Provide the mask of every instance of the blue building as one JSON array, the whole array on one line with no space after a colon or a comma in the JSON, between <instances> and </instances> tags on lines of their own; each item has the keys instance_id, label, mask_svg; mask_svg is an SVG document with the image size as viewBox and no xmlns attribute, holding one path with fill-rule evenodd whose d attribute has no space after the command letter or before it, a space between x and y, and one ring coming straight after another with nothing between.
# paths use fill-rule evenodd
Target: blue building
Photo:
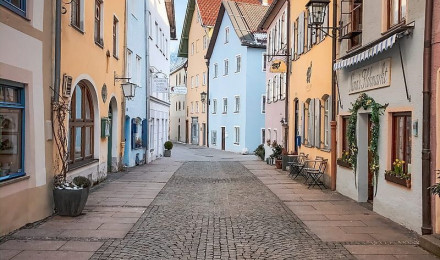
<instances>
[{"instance_id":1,"label":"blue building","mask_svg":"<svg viewBox=\"0 0 440 260\"><path fill-rule=\"evenodd\" d=\"M265 121L264 113L265 75L263 63L266 44L266 33L258 29L258 24L266 13L268 6L230 1L223 1L216 22L206 57L209 61L209 123L210 138L209 143L210 147L223 150L242 153L252 152L261 142L261 129L264 128Z\"/></svg>"}]
</instances>

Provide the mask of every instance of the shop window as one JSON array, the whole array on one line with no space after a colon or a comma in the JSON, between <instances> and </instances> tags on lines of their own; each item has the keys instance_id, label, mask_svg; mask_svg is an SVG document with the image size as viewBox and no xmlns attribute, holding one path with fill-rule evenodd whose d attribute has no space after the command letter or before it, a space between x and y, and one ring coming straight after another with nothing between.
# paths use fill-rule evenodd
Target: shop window
<instances>
[{"instance_id":1,"label":"shop window","mask_svg":"<svg viewBox=\"0 0 440 260\"><path fill-rule=\"evenodd\" d=\"M7 83L0 80L0 161L0 181L3 181L25 175L24 168L24 109L25 105L24 100L24 90L23 85L14 83Z\"/></svg>"},{"instance_id":2,"label":"shop window","mask_svg":"<svg viewBox=\"0 0 440 260\"><path fill-rule=\"evenodd\" d=\"M71 110L69 124L69 136L70 140L69 145L70 158L69 163L72 164L71 169L93 160L93 150L94 118L94 111L92 98L88 87L81 83L79 83L75 88L71 101Z\"/></svg>"},{"instance_id":3,"label":"shop window","mask_svg":"<svg viewBox=\"0 0 440 260\"><path fill-rule=\"evenodd\" d=\"M394 113L392 116L392 154L391 158L392 160L391 164L397 160L404 161L403 166L403 171L406 173L411 173L411 149L412 145L411 124L412 124L411 117L411 113Z\"/></svg>"},{"instance_id":4,"label":"shop window","mask_svg":"<svg viewBox=\"0 0 440 260\"><path fill-rule=\"evenodd\" d=\"M405 22L406 18L407 6L407 0L387 0L387 27L388 29Z\"/></svg>"},{"instance_id":5,"label":"shop window","mask_svg":"<svg viewBox=\"0 0 440 260\"><path fill-rule=\"evenodd\" d=\"M0 5L1 5L9 9L15 13L20 15L22 16L26 16L26 0L0 0Z\"/></svg>"},{"instance_id":6,"label":"shop window","mask_svg":"<svg viewBox=\"0 0 440 260\"><path fill-rule=\"evenodd\" d=\"M138 149L142 148L142 120L139 118L133 118L132 121L132 149Z\"/></svg>"}]
</instances>

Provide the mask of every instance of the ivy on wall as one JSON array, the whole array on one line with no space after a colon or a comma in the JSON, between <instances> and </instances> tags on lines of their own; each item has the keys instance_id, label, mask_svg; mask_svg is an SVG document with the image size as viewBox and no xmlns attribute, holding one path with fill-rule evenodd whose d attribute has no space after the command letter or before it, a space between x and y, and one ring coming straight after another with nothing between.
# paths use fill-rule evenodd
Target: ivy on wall
<instances>
[{"instance_id":1,"label":"ivy on wall","mask_svg":"<svg viewBox=\"0 0 440 260\"><path fill-rule=\"evenodd\" d=\"M353 166L353 170L355 175L355 186L357 186L356 175L358 150L356 133L356 129L358 114L358 110L362 108L366 110L371 108L371 138L368 149L372 154L372 159L369 166L374 175L375 189L375 195L377 192L377 186L379 167L379 162L378 147L379 141L380 121L380 116L383 115L384 111L389 104L383 105L375 102L375 100L363 92L356 100L352 105L352 107L349 111L351 114L349 118L347 131L348 139L349 153L348 158L348 162Z\"/></svg>"}]
</instances>

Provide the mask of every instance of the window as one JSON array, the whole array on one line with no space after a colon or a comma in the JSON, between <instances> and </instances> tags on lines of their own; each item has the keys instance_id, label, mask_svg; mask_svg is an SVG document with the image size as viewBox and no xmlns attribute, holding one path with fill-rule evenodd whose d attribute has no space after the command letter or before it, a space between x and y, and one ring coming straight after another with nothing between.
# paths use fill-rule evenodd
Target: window
<instances>
[{"instance_id":1,"label":"window","mask_svg":"<svg viewBox=\"0 0 440 260\"><path fill-rule=\"evenodd\" d=\"M329 102L329 98L326 98L324 101L324 147L327 148L329 147L330 131L330 117L329 108L331 104ZM344 135L343 138L345 138Z\"/></svg>"},{"instance_id":2,"label":"window","mask_svg":"<svg viewBox=\"0 0 440 260\"><path fill-rule=\"evenodd\" d=\"M227 103L227 98L223 98L223 114L226 114L227 112L227 106L228 108Z\"/></svg>"},{"instance_id":3,"label":"window","mask_svg":"<svg viewBox=\"0 0 440 260\"><path fill-rule=\"evenodd\" d=\"M133 118L132 121L132 149L138 149L142 148L142 122L141 118Z\"/></svg>"},{"instance_id":4,"label":"window","mask_svg":"<svg viewBox=\"0 0 440 260\"><path fill-rule=\"evenodd\" d=\"M280 94L280 99L282 99L282 100L286 98L286 73L281 73L283 74L280 74L279 91L280 91L279 96Z\"/></svg>"},{"instance_id":5,"label":"window","mask_svg":"<svg viewBox=\"0 0 440 260\"><path fill-rule=\"evenodd\" d=\"M126 76L127 78L131 78L132 76L132 51L128 49L127 49L126 66Z\"/></svg>"},{"instance_id":6,"label":"window","mask_svg":"<svg viewBox=\"0 0 440 260\"><path fill-rule=\"evenodd\" d=\"M217 131L213 131L215 130L211 131L211 143L212 145L216 145L217 137Z\"/></svg>"},{"instance_id":7,"label":"window","mask_svg":"<svg viewBox=\"0 0 440 260\"><path fill-rule=\"evenodd\" d=\"M206 78L207 80L206 76L206 72L203 72L203 82L202 83L205 87L206 83Z\"/></svg>"},{"instance_id":8,"label":"window","mask_svg":"<svg viewBox=\"0 0 440 260\"><path fill-rule=\"evenodd\" d=\"M350 37L349 44L349 48L352 48L362 44L362 30L363 8L362 1L360 4L359 1L353 0L351 0L350 5L350 9L352 9L351 14L351 28L350 28L352 33Z\"/></svg>"},{"instance_id":9,"label":"window","mask_svg":"<svg viewBox=\"0 0 440 260\"><path fill-rule=\"evenodd\" d=\"M236 57L236 70L235 72L237 73L241 71L241 57L242 56L238 55Z\"/></svg>"},{"instance_id":10,"label":"window","mask_svg":"<svg viewBox=\"0 0 440 260\"><path fill-rule=\"evenodd\" d=\"M205 113L206 111L206 107L205 103L202 103L202 113Z\"/></svg>"},{"instance_id":11,"label":"window","mask_svg":"<svg viewBox=\"0 0 440 260\"><path fill-rule=\"evenodd\" d=\"M196 40L196 53L200 52L199 51L199 40Z\"/></svg>"},{"instance_id":12,"label":"window","mask_svg":"<svg viewBox=\"0 0 440 260\"><path fill-rule=\"evenodd\" d=\"M268 104L272 102L272 84L270 79L269 78L267 85L267 89L266 93L267 101Z\"/></svg>"},{"instance_id":13,"label":"window","mask_svg":"<svg viewBox=\"0 0 440 260\"><path fill-rule=\"evenodd\" d=\"M270 138L272 137L271 134L271 129L270 128L267 130L268 134L268 139L267 140L269 146L270 144L272 139Z\"/></svg>"},{"instance_id":14,"label":"window","mask_svg":"<svg viewBox=\"0 0 440 260\"><path fill-rule=\"evenodd\" d=\"M208 48L208 37L209 36L205 35L203 37L203 48L204 50Z\"/></svg>"},{"instance_id":15,"label":"window","mask_svg":"<svg viewBox=\"0 0 440 260\"><path fill-rule=\"evenodd\" d=\"M191 55L194 55L194 43L195 42L191 43Z\"/></svg>"},{"instance_id":16,"label":"window","mask_svg":"<svg viewBox=\"0 0 440 260\"><path fill-rule=\"evenodd\" d=\"M12 11L17 14L18 14L22 16L26 16L26 0L0 0L0 5L4 6Z\"/></svg>"},{"instance_id":17,"label":"window","mask_svg":"<svg viewBox=\"0 0 440 260\"><path fill-rule=\"evenodd\" d=\"M94 37L95 43L102 46L103 45L102 32L102 1L100 0L95 0L95 12Z\"/></svg>"},{"instance_id":18,"label":"window","mask_svg":"<svg viewBox=\"0 0 440 260\"><path fill-rule=\"evenodd\" d=\"M195 87L194 86L194 76L191 76L191 88Z\"/></svg>"},{"instance_id":19,"label":"window","mask_svg":"<svg viewBox=\"0 0 440 260\"><path fill-rule=\"evenodd\" d=\"M277 129L274 129L273 132L274 135L273 140L278 142L277 135Z\"/></svg>"},{"instance_id":20,"label":"window","mask_svg":"<svg viewBox=\"0 0 440 260\"><path fill-rule=\"evenodd\" d=\"M200 102L196 101L196 113L199 113L199 103Z\"/></svg>"},{"instance_id":21,"label":"window","mask_svg":"<svg viewBox=\"0 0 440 260\"><path fill-rule=\"evenodd\" d=\"M82 28L81 23L81 11L80 0L72 0L71 3L71 24L77 28Z\"/></svg>"},{"instance_id":22,"label":"window","mask_svg":"<svg viewBox=\"0 0 440 260\"><path fill-rule=\"evenodd\" d=\"M342 118L342 152L349 152L348 132L349 118L348 116L347 116L343 117Z\"/></svg>"},{"instance_id":23,"label":"window","mask_svg":"<svg viewBox=\"0 0 440 260\"><path fill-rule=\"evenodd\" d=\"M141 84L141 57L137 55L136 56L136 75L134 80L133 80L139 87Z\"/></svg>"},{"instance_id":24,"label":"window","mask_svg":"<svg viewBox=\"0 0 440 260\"><path fill-rule=\"evenodd\" d=\"M235 96L235 109L234 113L239 113L240 111L240 98L239 96Z\"/></svg>"},{"instance_id":25,"label":"window","mask_svg":"<svg viewBox=\"0 0 440 260\"><path fill-rule=\"evenodd\" d=\"M392 164L396 159L406 162L403 165L403 171L406 173L411 173L411 159L412 139L411 130L412 120L411 113L395 113L391 116L393 117L392 128L392 154L391 158L392 160Z\"/></svg>"},{"instance_id":26,"label":"window","mask_svg":"<svg viewBox=\"0 0 440 260\"><path fill-rule=\"evenodd\" d=\"M278 99L277 90L277 85L278 79L277 81L277 76L275 76L272 82L272 99L275 103Z\"/></svg>"},{"instance_id":27,"label":"window","mask_svg":"<svg viewBox=\"0 0 440 260\"><path fill-rule=\"evenodd\" d=\"M213 109L212 113L215 114L217 113L217 99L213 99Z\"/></svg>"},{"instance_id":28,"label":"window","mask_svg":"<svg viewBox=\"0 0 440 260\"><path fill-rule=\"evenodd\" d=\"M261 144L265 144L265 129L261 129Z\"/></svg>"},{"instance_id":29,"label":"window","mask_svg":"<svg viewBox=\"0 0 440 260\"><path fill-rule=\"evenodd\" d=\"M94 132L94 112L91 94L86 85L80 82L75 88L71 101L71 108L69 124L69 162L74 165L81 165L89 161L93 160L93 148L94 140L93 136Z\"/></svg>"},{"instance_id":30,"label":"window","mask_svg":"<svg viewBox=\"0 0 440 260\"><path fill-rule=\"evenodd\" d=\"M225 30L225 43L226 45L229 41L229 27L226 27Z\"/></svg>"},{"instance_id":31,"label":"window","mask_svg":"<svg viewBox=\"0 0 440 260\"><path fill-rule=\"evenodd\" d=\"M195 83L196 89L199 85L199 76L197 73L196 77L196 81Z\"/></svg>"},{"instance_id":32,"label":"window","mask_svg":"<svg viewBox=\"0 0 440 260\"><path fill-rule=\"evenodd\" d=\"M194 113L194 105L192 101L191 104L191 113Z\"/></svg>"},{"instance_id":33,"label":"window","mask_svg":"<svg viewBox=\"0 0 440 260\"><path fill-rule=\"evenodd\" d=\"M234 127L235 137L235 139L234 144L239 145L240 141L240 127Z\"/></svg>"},{"instance_id":34,"label":"window","mask_svg":"<svg viewBox=\"0 0 440 260\"><path fill-rule=\"evenodd\" d=\"M407 0L387 0L388 17L387 26L388 29L401 23L404 23L406 19Z\"/></svg>"},{"instance_id":35,"label":"window","mask_svg":"<svg viewBox=\"0 0 440 260\"><path fill-rule=\"evenodd\" d=\"M265 114L263 113L265 113L266 105L266 97L267 96L263 95L261 101L261 113Z\"/></svg>"},{"instance_id":36,"label":"window","mask_svg":"<svg viewBox=\"0 0 440 260\"><path fill-rule=\"evenodd\" d=\"M155 22L155 33L156 45L156 47L159 40L159 29L158 24L159 23Z\"/></svg>"},{"instance_id":37,"label":"window","mask_svg":"<svg viewBox=\"0 0 440 260\"><path fill-rule=\"evenodd\" d=\"M224 61L224 74L225 76L228 75L229 65L229 63L227 59L225 60Z\"/></svg>"},{"instance_id":38,"label":"window","mask_svg":"<svg viewBox=\"0 0 440 260\"><path fill-rule=\"evenodd\" d=\"M15 83L0 81L0 123L1 127L0 131L1 135L0 142L0 181L6 180L25 175L24 168L24 127L23 129L25 101L24 100L24 90L23 85Z\"/></svg>"},{"instance_id":39,"label":"window","mask_svg":"<svg viewBox=\"0 0 440 260\"><path fill-rule=\"evenodd\" d=\"M262 55L262 71L266 71L267 65L267 60L266 53L265 51Z\"/></svg>"},{"instance_id":40,"label":"window","mask_svg":"<svg viewBox=\"0 0 440 260\"><path fill-rule=\"evenodd\" d=\"M116 58L118 58L118 46L119 34L119 30L118 26L119 22L115 15L113 21L113 56Z\"/></svg>"},{"instance_id":41,"label":"window","mask_svg":"<svg viewBox=\"0 0 440 260\"><path fill-rule=\"evenodd\" d=\"M216 62L214 65L214 78L217 78L218 76L218 65Z\"/></svg>"}]
</instances>

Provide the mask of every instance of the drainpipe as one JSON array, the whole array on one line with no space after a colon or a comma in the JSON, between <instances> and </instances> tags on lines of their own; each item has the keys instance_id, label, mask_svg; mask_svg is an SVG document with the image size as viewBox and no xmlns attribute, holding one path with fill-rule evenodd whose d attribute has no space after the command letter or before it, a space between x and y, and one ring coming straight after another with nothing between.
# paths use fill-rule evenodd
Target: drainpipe
<instances>
[{"instance_id":1,"label":"drainpipe","mask_svg":"<svg viewBox=\"0 0 440 260\"><path fill-rule=\"evenodd\" d=\"M287 122L289 122L289 118L288 114L289 110L289 90L290 76L289 78L290 70L290 63L292 59L289 55L291 54L290 51L291 44L290 39L291 26L290 23L290 0L287 0L287 54L287 60L286 65L287 63L286 82L286 87L285 108L285 116L284 116ZM284 145L287 152L288 152L289 145L288 138L289 124L287 124L287 126L285 130L285 143Z\"/></svg>"},{"instance_id":2,"label":"drainpipe","mask_svg":"<svg viewBox=\"0 0 440 260\"><path fill-rule=\"evenodd\" d=\"M126 112L126 102L125 97L122 92L122 96L121 107L122 108L121 115L121 125L122 129L121 130L122 134L121 143L121 168L124 167L125 148L126 144L125 122ZM123 66L124 66L122 71L124 72L126 67L126 56L125 58L126 53L125 49L127 48L127 37L128 17L127 13L128 4L128 0L125 0L125 7L124 14L125 18L124 31L124 37L123 58ZM125 77L125 73L124 76L122 77Z\"/></svg>"},{"instance_id":3,"label":"drainpipe","mask_svg":"<svg viewBox=\"0 0 440 260\"><path fill-rule=\"evenodd\" d=\"M332 98L332 102L331 106L332 106L331 128L331 172L330 170L331 178L331 190L336 190L336 172L337 166L336 168L337 146L336 136L337 131L336 112L336 72L333 68L336 60L337 28L337 1L333 0L333 21L332 28L333 26L332 33L332 68L331 66L332 73L332 77L331 81L332 87L331 92Z\"/></svg>"},{"instance_id":4,"label":"drainpipe","mask_svg":"<svg viewBox=\"0 0 440 260\"><path fill-rule=\"evenodd\" d=\"M206 81L207 87L207 100L205 101L206 103L206 111L205 111L207 116L206 123L206 143L208 148L209 146L209 107L210 103L209 94L209 67L210 61L208 58L206 61L207 69L207 73L206 71L207 77L207 83Z\"/></svg>"},{"instance_id":5,"label":"drainpipe","mask_svg":"<svg viewBox=\"0 0 440 260\"><path fill-rule=\"evenodd\" d=\"M55 22L55 53L54 84L54 102L58 102L59 101L60 93L60 69L61 63L60 65L61 59L61 0L56 0Z\"/></svg>"},{"instance_id":6,"label":"drainpipe","mask_svg":"<svg viewBox=\"0 0 440 260\"><path fill-rule=\"evenodd\" d=\"M423 235L432 234L431 209L431 196L430 191L428 188L431 183L431 158L430 137L431 123L430 125L431 105L431 85L432 47L431 42L432 34L433 0L426 0L425 15L424 49L423 58L423 124L422 155L422 226L421 230Z\"/></svg>"},{"instance_id":7,"label":"drainpipe","mask_svg":"<svg viewBox=\"0 0 440 260\"><path fill-rule=\"evenodd\" d=\"M147 1L144 1L144 21L145 27L144 25L145 33L145 62L146 68L145 75L146 79L145 83L146 91L146 117L148 124L147 131L148 145L146 148L146 163L148 163L149 152L149 148L151 144L148 142L151 140L150 135L150 127L149 129L150 123L150 83L149 85L150 72L149 63L150 65L149 58L149 32L148 27L149 29L148 18L148 10Z\"/></svg>"}]
</instances>

